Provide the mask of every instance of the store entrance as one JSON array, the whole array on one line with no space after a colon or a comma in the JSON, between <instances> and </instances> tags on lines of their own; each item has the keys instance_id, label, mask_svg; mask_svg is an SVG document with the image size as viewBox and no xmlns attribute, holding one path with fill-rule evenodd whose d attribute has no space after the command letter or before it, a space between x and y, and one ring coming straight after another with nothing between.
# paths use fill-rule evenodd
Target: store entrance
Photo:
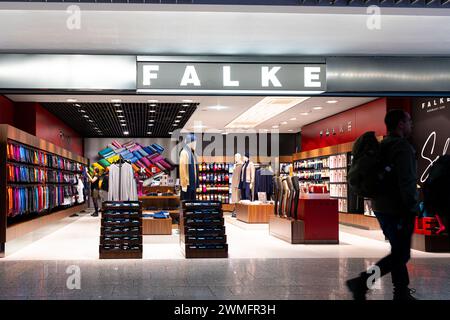
<instances>
[{"instance_id":1,"label":"store entrance","mask_svg":"<svg viewBox=\"0 0 450 320\"><path fill-rule=\"evenodd\" d=\"M364 131L374 131L379 138L386 134L383 120L387 110L400 108L415 115L422 100L407 98L363 97L171 96L116 95L7 95L0 102L14 113L7 125L1 125L3 155L1 164L8 174L4 179L5 224L6 256L18 259L89 259L108 258L178 259L191 258L288 258L344 255L373 256L388 249L371 209L370 200L355 196L349 188L346 177L352 160L351 153L353 143ZM415 140L421 143L426 133L419 128ZM313 249L295 244L321 244ZM51 231L44 234L42 225Z\"/></svg>"}]
</instances>

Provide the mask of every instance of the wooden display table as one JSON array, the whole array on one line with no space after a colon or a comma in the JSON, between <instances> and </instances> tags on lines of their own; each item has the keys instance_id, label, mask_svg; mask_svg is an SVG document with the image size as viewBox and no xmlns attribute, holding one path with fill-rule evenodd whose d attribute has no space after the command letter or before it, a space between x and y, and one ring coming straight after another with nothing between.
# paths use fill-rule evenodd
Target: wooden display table
<instances>
[{"instance_id":1,"label":"wooden display table","mask_svg":"<svg viewBox=\"0 0 450 320\"><path fill-rule=\"evenodd\" d=\"M339 228L338 205L338 200L319 196L315 197L307 196L299 199L297 216L298 220L271 215L269 223L269 231L271 235L293 244L339 244Z\"/></svg>"},{"instance_id":2,"label":"wooden display table","mask_svg":"<svg viewBox=\"0 0 450 320\"><path fill-rule=\"evenodd\" d=\"M157 219L150 217L145 217L142 219L143 227L143 235L172 235L172 219L171 217L164 219Z\"/></svg>"},{"instance_id":3,"label":"wooden display table","mask_svg":"<svg viewBox=\"0 0 450 320\"><path fill-rule=\"evenodd\" d=\"M270 216L274 215L274 204L260 204L256 205L237 203L235 206L236 218L241 221L248 223L269 223Z\"/></svg>"}]
</instances>

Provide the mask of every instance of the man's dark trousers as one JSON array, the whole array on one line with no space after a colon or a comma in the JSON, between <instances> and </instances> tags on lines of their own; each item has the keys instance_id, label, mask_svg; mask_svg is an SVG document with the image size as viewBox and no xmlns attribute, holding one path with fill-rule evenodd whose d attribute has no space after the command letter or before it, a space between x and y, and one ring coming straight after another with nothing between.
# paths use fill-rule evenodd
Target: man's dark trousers
<instances>
[{"instance_id":1,"label":"man's dark trousers","mask_svg":"<svg viewBox=\"0 0 450 320\"><path fill-rule=\"evenodd\" d=\"M379 212L374 212L379 222L384 234L389 241L391 246L391 253L375 264L380 268L381 276L383 276L390 272L392 277L394 288L399 289L406 289L409 284L409 277L407 267L407 263L410 259L411 241L414 229L415 217L414 215L400 216L392 214L388 214Z\"/></svg>"}]
</instances>

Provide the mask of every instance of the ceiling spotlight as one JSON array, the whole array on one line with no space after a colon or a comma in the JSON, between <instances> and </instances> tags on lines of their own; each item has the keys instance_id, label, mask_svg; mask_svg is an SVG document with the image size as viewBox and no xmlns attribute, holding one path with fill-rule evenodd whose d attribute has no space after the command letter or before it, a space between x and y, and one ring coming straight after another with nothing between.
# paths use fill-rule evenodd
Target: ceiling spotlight
<instances>
[{"instance_id":1,"label":"ceiling spotlight","mask_svg":"<svg viewBox=\"0 0 450 320\"><path fill-rule=\"evenodd\" d=\"M126 122L126 120L125 119L121 119L120 122Z\"/></svg>"},{"instance_id":2,"label":"ceiling spotlight","mask_svg":"<svg viewBox=\"0 0 450 320\"><path fill-rule=\"evenodd\" d=\"M123 133L124 135L128 135L130 133L128 131L124 131Z\"/></svg>"},{"instance_id":3,"label":"ceiling spotlight","mask_svg":"<svg viewBox=\"0 0 450 320\"><path fill-rule=\"evenodd\" d=\"M118 118L124 118L126 116L120 115L118 115Z\"/></svg>"},{"instance_id":4,"label":"ceiling spotlight","mask_svg":"<svg viewBox=\"0 0 450 320\"><path fill-rule=\"evenodd\" d=\"M314 110L319 110L323 109L323 107L319 106L313 107Z\"/></svg>"},{"instance_id":5,"label":"ceiling spotlight","mask_svg":"<svg viewBox=\"0 0 450 320\"><path fill-rule=\"evenodd\" d=\"M194 100L185 99L181 101L184 103L192 103L193 101Z\"/></svg>"},{"instance_id":6,"label":"ceiling spotlight","mask_svg":"<svg viewBox=\"0 0 450 320\"><path fill-rule=\"evenodd\" d=\"M87 112L86 111L82 109L78 110L83 113Z\"/></svg>"},{"instance_id":7,"label":"ceiling spotlight","mask_svg":"<svg viewBox=\"0 0 450 320\"><path fill-rule=\"evenodd\" d=\"M90 117L87 115L83 115L83 117L88 118Z\"/></svg>"},{"instance_id":8,"label":"ceiling spotlight","mask_svg":"<svg viewBox=\"0 0 450 320\"><path fill-rule=\"evenodd\" d=\"M150 113L155 113L157 111L153 110L149 110Z\"/></svg>"},{"instance_id":9,"label":"ceiling spotlight","mask_svg":"<svg viewBox=\"0 0 450 320\"><path fill-rule=\"evenodd\" d=\"M155 120L154 119L150 119L149 122L155 122Z\"/></svg>"},{"instance_id":10,"label":"ceiling spotlight","mask_svg":"<svg viewBox=\"0 0 450 320\"><path fill-rule=\"evenodd\" d=\"M179 113L185 113L187 111L183 110L180 110Z\"/></svg>"},{"instance_id":11,"label":"ceiling spotlight","mask_svg":"<svg viewBox=\"0 0 450 320\"><path fill-rule=\"evenodd\" d=\"M122 123L121 126L126 126L126 123Z\"/></svg>"},{"instance_id":12,"label":"ceiling spotlight","mask_svg":"<svg viewBox=\"0 0 450 320\"><path fill-rule=\"evenodd\" d=\"M179 120L175 120L175 123L179 123L181 121Z\"/></svg>"},{"instance_id":13,"label":"ceiling spotlight","mask_svg":"<svg viewBox=\"0 0 450 320\"><path fill-rule=\"evenodd\" d=\"M80 104L74 104L74 106L78 107L82 107L81 106Z\"/></svg>"},{"instance_id":14,"label":"ceiling spotlight","mask_svg":"<svg viewBox=\"0 0 450 320\"><path fill-rule=\"evenodd\" d=\"M111 102L115 103L119 103L123 101L120 99L111 99Z\"/></svg>"},{"instance_id":15,"label":"ceiling spotlight","mask_svg":"<svg viewBox=\"0 0 450 320\"><path fill-rule=\"evenodd\" d=\"M114 106L119 107L122 105L118 103L117 103L115 104L114 105Z\"/></svg>"},{"instance_id":16,"label":"ceiling spotlight","mask_svg":"<svg viewBox=\"0 0 450 320\"><path fill-rule=\"evenodd\" d=\"M160 101L153 99L148 100L149 103L157 103Z\"/></svg>"},{"instance_id":17,"label":"ceiling spotlight","mask_svg":"<svg viewBox=\"0 0 450 320\"><path fill-rule=\"evenodd\" d=\"M216 110L218 111L226 109L228 109L228 107L219 105L215 105L217 106L211 106L206 108L209 109Z\"/></svg>"},{"instance_id":18,"label":"ceiling spotlight","mask_svg":"<svg viewBox=\"0 0 450 320\"><path fill-rule=\"evenodd\" d=\"M330 100L325 103L333 104L339 102L336 100Z\"/></svg>"},{"instance_id":19,"label":"ceiling spotlight","mask_svg":"<svg viewBox=\"0 0 450 320\"><path fill-rule=\"evenodd\" d=\"M222 135L228 135L228 132L222 132Z\"/></svg>"},{"instance_id":20,"label":"ceiling spotlight","mask_svg":"<svg viewBox=\"0 0 450 320\"><path fill-rule=\"evenodd\" d=\"M153 123L149 123L148 126L154 126L154 124Z\"/></svg>"},{"instance_id":21,"label":"ceiling spotlight","mask_svg":"<svg viewBox=\"0 0 450 320\"><path fill-rule=\"evenodd\" d=\"M289 123L285 121L280 124L285 125Z\"/></svg>"},{"instance_id":22,"label":"ceiling spotlight","mask_svg":"<svg viewBox=\"0 0 450 320\"><path fill-rule=\"evenodd\" d=\"M172 135L173 132L168 132L169 135Z\"/></svg>"},{"instance_id":23,"label":"ceiling spotlight","mask_svg":"<svg viewBox=\"0 0 450 320\"><path fill-rule=\"evenodd\" d=\"M182 116L180 115L178 116L176 117L178 118L182 118Z\"/></svg>"},{"instance_id":24,"label":"ceiling spotlight","mask_svg":"<svg viewBox=\"0 0 450 320\"><path fill-rule=\"evenodd\" d=\"M65 101L69 102L77 102L77 99L71 98L70 98Z\"/></svg>"},{"instance_id":25,"label":"ceiling spotlight","mask_svg":"<svg viewBox=\"0 0 450 320\"><path fill-rule=\"evenodd\" d=\"M156 107L156 104L151 104L148 106L152 107Z\"/></svg>"},{"instance_id":26,"label":"ceiling spotlight","mask_svg":"<svg viewBox=\"0 0 450 320\"><path fill-rule=\"evenodd\" d=\"M294 117L295 118L291 118L288 120L293 121L297 120L298 119Z\"/></svg>"},{"instance_id":27,"label":"ceiling spotlight","mask_svg":"<svg viewBox=\"0 0 450 320\"><path fill-rule=\"evenodd\" d=\"M288 132L293 132L293 130L291 129L289 129Z\"/></svg>"},{"instance_id":28,"label":"ceiling spotlight","mask_svg":"<svg viewBox=\"0 0 450 320\"><path fill-rule=\"evenodd\" d=\"M300 115L305 116L309 115L309 112L302 112L304 113L300 113Z\"/></svg>"},{"instance_id":29,"label":"ceiling spotlight","mask_svg":"<svg viewBox=\"0 0 450 320\"><path fill-rule=\"evenodd\" d=\"M151 132L147 132L148 135L149 133L149 135L153 133Z\"/></svg>"},{"instance_id":30,"label":"ceiling spotlight","mask_svg":"<svg viewBox=\"0 0 450 320\"><path fill-rule=\"evenodd\" d=\"M279 126L278 125L274 125L274 126L271 127L275 129L279 128Z\"/></svg>"},{"instance_id":31,"label":"ceiling spotlight","mask_svg":"<svg viewBox=\"0 0 450 320\"><path fill-rule=\"evenodd\" d=\"M179 124L174 123L173 126L177 126Z\"/></svg>"},{"instance_id":32,"label":"ceiling spotlight","mask_svg":"<svg viewBox=\"0 0 450 320\"><path fill-rule=\"evenodd\" d=\"M92 122L90 123L94 122L94 121L90 119L90 120L87 121L90 122Z\"/></svg>"},{"instance_id":33,"label":"ceiling spotlight","mask_svg":"<svg viewBox=\"0 0 450 320\"><path fill-rule=\"evenodd\" d=\"M124 110L119 110L121 109L115 111L118 113L122 113L123 111Z\"/></svg>"}]
</instances>

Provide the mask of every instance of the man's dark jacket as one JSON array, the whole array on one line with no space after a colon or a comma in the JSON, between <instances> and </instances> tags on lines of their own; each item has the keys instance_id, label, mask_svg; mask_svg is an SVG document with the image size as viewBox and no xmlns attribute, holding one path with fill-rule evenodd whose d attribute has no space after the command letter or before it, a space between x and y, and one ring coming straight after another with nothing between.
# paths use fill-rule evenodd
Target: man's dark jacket
<instances>
[{"instance_id":1,"label":"man's dark jacket","mask_svg":"<svg viewBox=\"0 0 450 320\"><path fill-rule=\"evenodd\" d=\"M384 138L381 144L381 153L384 164L392 167L392 172L386 175L385 184L382 195L375 198L372 202L373 211L396 215L415 215L417 211L418 200L417 185L417 165L415 151L411 144L404 138L390 134Z\"/></svg>"}]
</instances>

